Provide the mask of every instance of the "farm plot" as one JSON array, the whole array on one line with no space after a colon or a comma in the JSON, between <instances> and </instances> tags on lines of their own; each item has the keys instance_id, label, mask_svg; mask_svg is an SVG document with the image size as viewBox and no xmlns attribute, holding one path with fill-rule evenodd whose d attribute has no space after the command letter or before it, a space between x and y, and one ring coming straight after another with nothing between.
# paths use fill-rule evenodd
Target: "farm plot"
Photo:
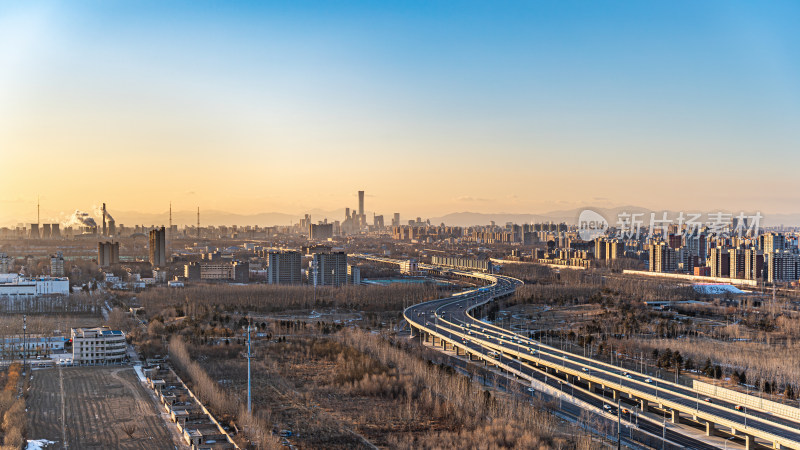
<instances>
[{"instance_id":1,"label":"farm plot","mask_svg":"<svg viewBox=\"0 0 800 450\"><path fill-rule=\"evenodd\" d=\"M137 379L131 367L93 367L53 368L35 371L28 401L30 430L29 439L46 439L56 442L55 447L89 449L174 449L172 436L147 392Z\"/></svg>"}]
</instances>

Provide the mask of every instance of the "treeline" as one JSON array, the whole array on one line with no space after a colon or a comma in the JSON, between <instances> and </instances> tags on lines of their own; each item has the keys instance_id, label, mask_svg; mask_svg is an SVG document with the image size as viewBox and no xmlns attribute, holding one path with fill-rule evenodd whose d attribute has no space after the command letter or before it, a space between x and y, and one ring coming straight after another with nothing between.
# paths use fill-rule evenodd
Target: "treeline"
<instances>
[{"instance_id":1,"label":"treeline","mask_svg":"<svg viewBox=\"0 0 800 450\"><path fill-rule=\"evenodd\" d=\"M455 422L453 430L434 433L414 438L411 442L396 438L392 443L392 448L548 448L567 444L556 437L556 422L550 414L524 400L519 395L505 396L499 400L466 377L444 373L439 366L430 364L426 359L413 356L409 351L414 344L389 342L380 336L357 329L345 329L336 336L342 343L372 357L385 367L397 368L395 372L374 373L363 369L364 376L358 380L358 371L344 379L351 380L351 388L359 392L375 395L412 395L421 400L421 405ZM577 441L568 446L578 446Z\"/></svg>"},{"instance_id":2,"label":"treeline","mask_svg":"<svg viewBox=\"0 0 800 450\"><path fill-rule=\"evenodd\" d=\"M179 308L184 314L196 316L206 311L209 304L217 310L229 312L246 311L253 313L272 313L285 311L318 309L331 307L372 312L399 311L412 304L437 298L441 295L440 289L433 283L399 283L386 286L356 286L328 287L267 285L263 284L239 286L233 285L198 285L180 289L157 287L143 292L136 297L149 317L159 314L166 315L165 310Z\"/></svg>"},{"instance_id":3,"label":"treeline","mask_svg":"<svg viewBox=\"0 0 800 450\"><path fill-rule=\"evenodd\" d=\"M169 351L170 361L178 372L191 386L193 391L208 409L224 421L228 421L239 425L250 446L261 449L276 449L281 448L280 442L277 437L272 434L270 425L264 420L249 413L240 400L222 389L190 355L186 344L180 336L173 336L169 342Z\"/></svg>"},{"instance_id":4,"label":"treeline","mask_svg":"<svg viewBox=\"0 0 800 450\"><path fill-rule=\"evenodd\" d=\"M25 442L24 438L26 431L27 422L25 400L25 395L20 395L24 390L22 376L22 366L18 363L12 363L4 373L0 373L0 385L4 386L0 394L0 417L2 421L0 428L2 431L2 450L17 450L21 448Z\"/></svg>"},{"instance_id":5,"label":"treeline","mask_svg":"<svg viewBox=\"0 0 800 450\"><path fill-rule=\"evenodd\" d=\"M71 313L86 314L99 313L103 300L101 296L82 291L73 293L68 296L56 295L47 295L28 298L11 300L5 299L0 303L0 313L13 314L32 314Z\"/></svg>"}]
</instances>

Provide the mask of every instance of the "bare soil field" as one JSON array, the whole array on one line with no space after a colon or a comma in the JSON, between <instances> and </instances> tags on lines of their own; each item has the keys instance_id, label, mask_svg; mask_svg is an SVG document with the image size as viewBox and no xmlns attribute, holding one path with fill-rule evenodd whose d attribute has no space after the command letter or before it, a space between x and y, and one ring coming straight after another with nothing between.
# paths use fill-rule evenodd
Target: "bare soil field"
<instances>
[{"instance_id":1,"label":"bare soil field","mask_svg":"<svg viewBox=\"0 0 800 450\"><path fill-rule=\"evenodd\" d=\"M172 436L147 392L138 380L132 368L116 366L112 367L90 367L54 368L35 371L28 401L29 415L29 439L46 439L56 442L55 448L96 449L174 449Z\"/></svg>"}]
</instances>

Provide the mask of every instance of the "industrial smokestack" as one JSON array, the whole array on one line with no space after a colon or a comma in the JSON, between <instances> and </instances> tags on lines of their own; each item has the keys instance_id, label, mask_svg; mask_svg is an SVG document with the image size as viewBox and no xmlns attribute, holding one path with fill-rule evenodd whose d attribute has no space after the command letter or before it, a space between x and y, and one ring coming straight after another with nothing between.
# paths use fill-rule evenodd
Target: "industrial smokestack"
<instances>
[{"instance_id":1,"label":"industrial smokestack","mask_svg":"<svg viewBox=\"0 0 800 450\"><path fill-rule=\"evenodd\" d=\"M103 236L107 236L107 223L106 218L107 216L106 205L104 202L102 205L102 232Z\"/></svg>"}]
</instances>

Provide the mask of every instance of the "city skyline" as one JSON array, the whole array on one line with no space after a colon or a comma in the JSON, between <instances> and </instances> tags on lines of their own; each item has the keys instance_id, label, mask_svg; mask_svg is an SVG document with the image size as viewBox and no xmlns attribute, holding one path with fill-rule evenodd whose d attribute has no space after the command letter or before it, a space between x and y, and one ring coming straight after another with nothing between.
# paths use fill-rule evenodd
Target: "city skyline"
<instances>
[{"instance_id":1,"label":"city skyline","mask_svg":"<svg viewBox=\"0 0 800 450\"><path fill-rule=\"evenodd\" d=\"M0 146L4 160L1 166L0 223L31 222L37 194L50 217L88 209L102 201L146 214L163 211L170 200L180 209L202 208L244 214L271 211L299 214L314 209L330 210L356 206L353 191L365 188L372 211L430 217L458 211L536 213L586 206L640 205L654 209L759 210L771 214L800 212L794 172L799 163L797 124L800 113L798 32L792 20L800 6L787 1L755 6L744 2L648 4L504 4L428 2L333 4L301 1L290 5L240 3L189 10L157 2L104 4L43 2L0 5ZM236 195L219 185L235 179Z\"/></svg>"}]
</instances>

